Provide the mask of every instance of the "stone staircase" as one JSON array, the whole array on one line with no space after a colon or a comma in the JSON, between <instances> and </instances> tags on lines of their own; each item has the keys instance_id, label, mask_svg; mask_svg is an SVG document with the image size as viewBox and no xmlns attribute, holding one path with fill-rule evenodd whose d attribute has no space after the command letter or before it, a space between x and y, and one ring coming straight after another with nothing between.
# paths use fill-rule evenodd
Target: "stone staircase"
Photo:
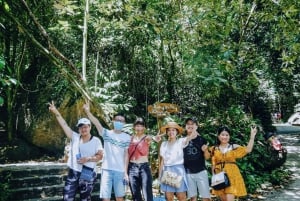
<instances>
[{"instance_id":1,"label":"stone staircase","mask_svg":"<svg viewBox=\"0 0 300 201\"><path fill-rule=\"evenodd\" d=\"M44 162L31 162L27 163L20 163L14 164L0 165L0 179L1 183L8 183L8 192L1 192L9 194L9 200L14 201L35 201L39 200L52 201L62 200L62 193L64 185L64 181L67 174L67 167L66 163ZM100 200L99 196L100 182L100 173L98 176L92 195L92 200L94 201ZM79 193L77 196L77 200L79 200ZM4 191L1 188L0 191Z\"/></svg>"}]
</instances>

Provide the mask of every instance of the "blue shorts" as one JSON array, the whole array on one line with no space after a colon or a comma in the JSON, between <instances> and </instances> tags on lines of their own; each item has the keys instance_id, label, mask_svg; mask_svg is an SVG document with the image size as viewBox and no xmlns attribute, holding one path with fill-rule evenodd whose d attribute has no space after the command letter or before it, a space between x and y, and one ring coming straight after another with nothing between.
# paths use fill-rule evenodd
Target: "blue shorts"
<instances>
[{"instance_id":1,"label":"blue shorts","mask_svg":"<svg viewBox=\"0 0 300 201\"><path fill-rule=\"evenodd\" d=\"M188 196L189 198L197 196L197 192L199 192L201 198L210 198L210 188L209 183L208 174L206 170L204 170L198 173L188 173L187 175L188 185L189 187L187 193L188 191Z\"/></svg>"},{"instance_id":2,"label":"blue shorts","mask_svg":"<svg viewBox=\"0 0 300 201\"><path fill-rule=\"evenodd\" d=\"M106 199L110 199L111 198L112 188L113 186L115 197L124 197L125 195L125 188L123 182L124 176L124 172L117 171L111 170L107 170L103 169L102 171L101 178L100 194L100 198Z\"/></svg>"}]
</instances>

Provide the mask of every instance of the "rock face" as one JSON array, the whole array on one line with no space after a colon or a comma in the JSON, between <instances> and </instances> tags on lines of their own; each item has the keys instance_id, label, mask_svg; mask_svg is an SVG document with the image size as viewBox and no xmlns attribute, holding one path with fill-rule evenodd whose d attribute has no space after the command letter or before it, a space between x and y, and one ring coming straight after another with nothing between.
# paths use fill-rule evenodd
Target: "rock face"
<instances>
[{"instance_id":1,"label":"rock face","mask_svg":"<svg viewBox=\"0 0 300 201\"><path fill-rule=\"evenodd\" d=\"M64 147L65 145L65 141L66 137L62 129L58 123L54 115L49 112L47 108L45 108L45 114L41 118L36 121L32 121L30 125L25 129L24 138L29 142L36 146L44 149L50 152L57 154L63 154ZM70 128L77 132L78 131L76 127L77 119L84 116L82 109L82 101L78 101L71 105L68 104L68 99L60 105L57 105L58 109L68 125L70 126Z\"/></svg>"},{"instance_id":2,"label":"rock face","mask_svg":"<svg viewBox=\"0 0 300 201\"><path fill-rule=\"evenodd\" d=\"M37 115L27 111L31 110L27 108L22 110L28 113L18 114L20 115L18 126L18 135L27 142L34 147L36 147L43 151L50 156L61 157L64 155L65 146L68 141L66 136L57 121L54 115L49 112L48 108L44 107L44 110L40 116L36 117ZM84 101L80 99L76 102L72 103L66 98L62 104L55 104L63 117L72 130L78 131L76 124L78 119L86 116L82 109ZM93 129L91 134L96 134ZM96 110L91 112L97 114ZM27 157L23 156L22 160ZM28 159L33 159L28 156ZM27 155L33 155L28 153Z\"/></svg>"}]
</instances>

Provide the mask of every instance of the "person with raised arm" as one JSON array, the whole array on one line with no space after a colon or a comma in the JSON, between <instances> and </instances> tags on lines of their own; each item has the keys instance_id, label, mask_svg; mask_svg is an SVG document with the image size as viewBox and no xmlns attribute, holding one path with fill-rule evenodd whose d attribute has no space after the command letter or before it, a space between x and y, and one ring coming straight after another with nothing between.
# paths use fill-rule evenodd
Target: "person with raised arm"
<instances>
[{"instance_id":1,"label":"person with raised arm","mask_svg":"<svg viewBox=\"0 0 300 201\"><path fill-rule=\"evenodd\" d=\"M192 136L188 136L183 138L177 138L177 136L183 133L183 128L175 122L171 121L165 125L160 128L162 134L166 133L168 140L162 142L160 149L161 163L159 169L160 187L161 191L165 192L165 196L167 201L174 201L174 194L176 194L177 199L180 201L186 201L186 193L188 188L188 184L185 170L184 165L184 154L183 149L187 146L189 142L192 138ZM169 175L172 178L168 179ZM176 181L177 182L171 182Z\"/></svg>"},{"instance_id":2,"label":"person with raised arm","mask_svg":"<svg viewBox=\"0 0 300 201\"><path fill-rule=\"evenodd\" d=\"M185 120L185 128L187 136L192 137L189 143L184 149L184 165L186 170L188 183L188 189L187 194L191 201L196 201L198 192L201 197L203 201L209 201L211 196L210 193L210 189L208 175L206 167L205 160L210 159L210 153L208 152L208 148L206 139L201 136L197 131L198 127L198 120L194 117L190 117Z\"/></svg>"},{"instance_id":3,"label":"person with raised arm","mask_svg":"<svg viewBox=\"0 0 300 201\"><path fill-rule=\"evenodd\" d=\"M103 137L104 143L104 153L102 165L101 183L100 190L100 198L104 201L108 201L111 199L112 187L117 201L123 201L125 194L124 182L128 182L127 166L128 164L128 149L131 139L130 135L121 131L125 123L125 119L124 115L120 114L115 114L112 120L113 124L113 129L111 130L104 128L103 127L100 122L90 111L90 107L89 102L86 102L83 107L84 111L95 126L98 131L99 135Z\"/></svg>"},{"instance_id":4,"label":"person with raised arm","mask_svg":"<svg viewBox=\"0 0 300 201\"><path fill-rule=\"evenodd\" d=\"M128 172L129 180L129 185L132 195L132 201L142 201L144 196L144 201L153 201L152 182L152 177L151 170L149 162L149 151L150 145L152 141L152 137L145 134L145 129L146 129L144 120L141 118L137 118L133 124L133 129L134 133L131 139L131 142L128 150L129 156Z\"/></svg>"},{"instance_id":5,"label":"person with raised arm","mask_svg":"<svg viewBox=\"0 0 300 201\"><path fill-rule=\"evenodd\" d=\"M49 111L54 114L59 124L62 128L65 134L71 141L71 147L67 163L69 168L63 192L63 201L74 201L76 194L78 188L80 192L80 201L91 201L91 193L93 189L95 182L96 178L96 174L95 170L97 162L101 160L103 156L103 150L101 142L99 138L91 135L91 123L89 119L85 118L79 119L77 125L79 133L72 130L68 125L55 106L53 101L50 103L48 103L49 107ZM83 177L84 173L83 172L84 169L91 170L87 173L88 177Z\"/></svg>"},{"instance_id":6,"label":"person with raised arm","mask_svg":"<svg viewBox=\"0 0 300 201\"><path fill-rule=\"evenodd\" d=\"M230 142L230 137L232 134L230 130L227 126L222 126L218 128L217 135L217 144L209 148L209 152L211 153L212 166L212 170L213 174L221 171L225 171L228 176L230 182L230 186L220 190L213 190L212 193L220 197L221 201L234 201L236 197L242 197L247 195L247 193L245 185L244 180L241 174L238 166L235 160L242 158L252 151L254 144L254 140L257 133L257 126L251 126L250 137L247 146L243 146L236 144Z\"/></svg>"}]
</instances>

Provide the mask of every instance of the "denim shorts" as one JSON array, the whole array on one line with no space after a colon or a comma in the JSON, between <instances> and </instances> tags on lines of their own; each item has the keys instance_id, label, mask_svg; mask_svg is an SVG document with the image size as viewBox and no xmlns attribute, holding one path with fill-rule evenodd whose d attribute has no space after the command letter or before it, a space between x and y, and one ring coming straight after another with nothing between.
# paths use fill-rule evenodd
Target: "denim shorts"
<instances>
[{"instance_id":1,"label":"denim shorts","mask_svg":"<svg viewBox=\"0 0 300 201\"><path fill-rule=\"evenodd\" d=\"M187 175L188 185L189 187L187 193L188 191L188 197L190 198L196 196L197 196L197 189L199 193L201 198L210 198L210 188L209 183L208 174L206 170L204 170L198 173L188 173Z\"/></svg>"},{"instance_id":2,"label":"denim shorts","mask_svg":"<svg viewBox=\"0 0 300 201\"><path fill-rule=\"evenodd\" d=\"M124 172L117 171L111 170L107 170L103 169L102 171L101 178L100 194L100 198L109 199L111 198L112 188L113 188L115 196L116 197L124 197L125 195L125 188L123 182L124 176Z\"/></svg>"}]
</instances>

